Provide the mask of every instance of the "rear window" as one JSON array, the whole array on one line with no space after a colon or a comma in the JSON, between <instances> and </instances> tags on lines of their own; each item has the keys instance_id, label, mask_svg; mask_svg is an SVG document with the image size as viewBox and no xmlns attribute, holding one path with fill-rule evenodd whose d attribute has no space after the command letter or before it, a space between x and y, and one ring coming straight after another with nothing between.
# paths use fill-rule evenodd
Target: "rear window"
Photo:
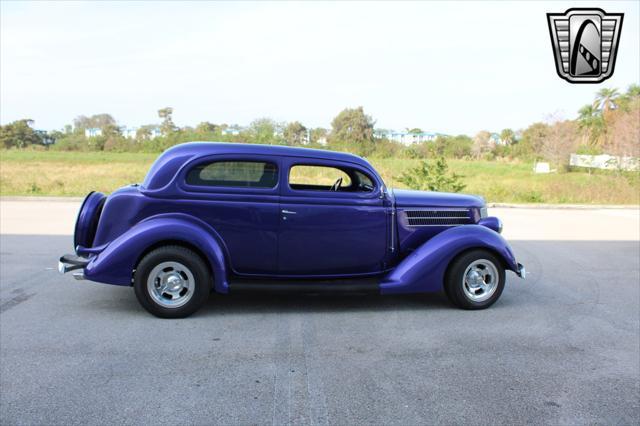
<instances>
[{"instance_id":1,"label":"rear window","mask_svg":"<svg viewBox=\"0 0 640 426\"><path fill-rule=\"evenodd\" d=\"M275 188L278 178L278 172L276 164L269 162L239 161L217 161L215 162L207 163L196 166L188 172L186 179L186 183L190 185L221 187L241 187L264 188Z\"/></svg>"}]
</instances>

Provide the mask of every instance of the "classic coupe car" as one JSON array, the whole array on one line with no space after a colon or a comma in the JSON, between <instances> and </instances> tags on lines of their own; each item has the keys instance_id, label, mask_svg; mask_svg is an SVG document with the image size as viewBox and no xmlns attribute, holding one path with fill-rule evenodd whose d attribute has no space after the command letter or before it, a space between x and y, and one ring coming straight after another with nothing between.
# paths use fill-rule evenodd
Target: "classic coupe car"
<instances>
[{"instance_id":1,"label":"classic coupe car","mask_svg":"<svg viewBox=\"0 0 640 426\"><path fill-rule=\"evenodd\" d=\"M379 175L366 159L346 153L291 147L222 143L183 143L164 152L152 166L143 183L126 186L107 196L95 191L87 195L79 211L74 234L75 254L60 257L59 272L74 271L74 278L132 287L141 305L156 316L174 318L190 315L203 305L212 291L221 294L244 291L373 292L385 294L433 292L443 289L452 304L465 309L481 309L490 306L501 296L505 283L505 270L511 270L524 279L525 270L501 235L502 221L488 216L484 199L469 195L388 189Z\"/></svg>"}]
</instances>

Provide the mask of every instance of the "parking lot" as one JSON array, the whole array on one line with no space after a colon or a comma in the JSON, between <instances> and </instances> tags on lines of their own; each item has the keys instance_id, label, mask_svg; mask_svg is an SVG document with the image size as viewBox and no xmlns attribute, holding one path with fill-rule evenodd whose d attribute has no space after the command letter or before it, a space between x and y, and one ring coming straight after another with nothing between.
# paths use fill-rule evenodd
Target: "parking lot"
<instances>
[{"instance_id":1,"label":"parking lot","mask_svg":"<svg viewBox=\"0 0 640 426\"><path fill-rule=\"evenodd\" d=\"M638 209L494 209L490 212L504 218L506 236L531 275L524 282L510 272L502 298L489 310L469 312L451 308L443 294L395 296L211 296L205 308L186 320L160 320L140 308L131 289L75 280L56 271L57 257L72 250L71 230L78 202L3 202L0 277L0 424L400 424L405 425L443 423L500 424L637 424L640 420L640 217Z\"/></svg>"}]
</instances>

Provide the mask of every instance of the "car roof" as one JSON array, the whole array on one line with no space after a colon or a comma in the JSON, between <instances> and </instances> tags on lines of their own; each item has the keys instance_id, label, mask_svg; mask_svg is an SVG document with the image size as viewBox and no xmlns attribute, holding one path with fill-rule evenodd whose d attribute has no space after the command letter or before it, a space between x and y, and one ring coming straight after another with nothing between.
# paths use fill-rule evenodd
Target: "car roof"
<instances>
[{"instance_id":1,"label":"car roof","mask_svg":"<svg viewBox=\"0 0 640 426\"><path fill-rule=\"evenodd\" d=\"M370 166L368 162L361 157L353 154L319 149L274 145L253 144L239 143L215 142L188 142L173 147L166 151L167 155L169 152L180 155L187 153L193 154L199 156L204 156L216 154L247 154L270 155L286 156L307 157L332 160L347 161L366 166Z\"/></svg>"},{"instance_id":2,"label":"car roof","mask_svg":"<svg viewBox=\"0 0 640 426\"><path fill-rule=\"evenodd\" d=\"M373 171L373 167L362 157L352 154L326 150L297 147L238 143L216 142L187 142L172 147L162 153L154 163L146 177L143 186L149 189L161 187L168 183L168 177L173 177L179 168L187 161L197 158L220 154L237 154L260 155L287 156L331 160L353 163Z\"/></svg>"}]
</instances>

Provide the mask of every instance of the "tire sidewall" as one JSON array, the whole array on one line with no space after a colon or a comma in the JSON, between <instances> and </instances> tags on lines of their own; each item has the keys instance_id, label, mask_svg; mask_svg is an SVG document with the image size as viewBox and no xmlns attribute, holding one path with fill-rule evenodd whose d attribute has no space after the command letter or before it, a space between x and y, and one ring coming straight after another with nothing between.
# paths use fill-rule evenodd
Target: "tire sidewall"
<instances>
[{"instance_id":1,"label":"tire sidewall","mask_svg":"<svg viewBox=\"0 0 640 426\"><path fill-rule=\"evenodd\" d=\"M144 256L137 266L134 276L134 288L137 299L145 309L154 315L164 318L182 318L191 315L205 303L211 291L211 283L210 274L206 265L199 255L188 249L177 246L168 246L156 249ZM155 302L148 291L147 282L150 273L154 267L163 262L174 261L182 264L190 270L194 277L194 294L188 302L178 308L170 308L164 307Z\"/></svg>"},{"instance_id":2,"label":"tire sidewall","mask_svg":"<svg viewBox=\"0 0 640 426\"><path fill-rule=\"evenodd\" d=\"M458 257L451 266L448 275L447 273L446 291L448 295L456 305L464 309L483 309L489 307L499 299L504 289L506 276L504 267L499 258L489 251L483 250L473 250ZM469 299L464 291L463 277L468 266L473 262L480 259L485 259L491 261L495 266L498 272L499 281L498 286L490 298L480 302Z\"/></svg>"}]
</instances>

